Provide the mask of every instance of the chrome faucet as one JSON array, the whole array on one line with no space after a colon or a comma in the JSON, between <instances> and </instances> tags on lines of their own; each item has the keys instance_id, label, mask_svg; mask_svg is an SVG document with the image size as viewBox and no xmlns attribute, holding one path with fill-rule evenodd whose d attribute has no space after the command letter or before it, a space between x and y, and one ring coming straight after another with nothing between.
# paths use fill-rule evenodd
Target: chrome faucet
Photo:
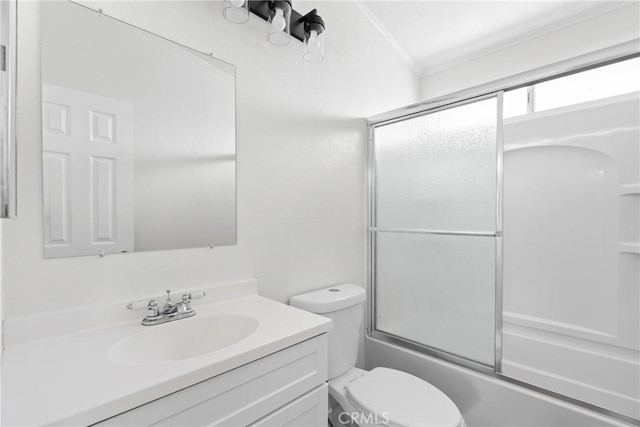
<instances>
[{"instance_id":1,"label":"chrome faucet","mask_svg":"<svg viewBox=\"0 0 640 427\"><path fill-rule=\"evenodd\" d=\"M158 306L158 302L153 299L148 301L144 300L133 302L127 305L127 309L132 310L136 310L146 308L147 314L141 323L145 326L151 326L169 322L194 316L196 313L191 307L191 300L203 298L206 294L204 291L196 291L182 295L182 301L174 304L171 299L170 290L166 290L167 295L167 299L161 310Z\"/></svg>"}]
</instances>

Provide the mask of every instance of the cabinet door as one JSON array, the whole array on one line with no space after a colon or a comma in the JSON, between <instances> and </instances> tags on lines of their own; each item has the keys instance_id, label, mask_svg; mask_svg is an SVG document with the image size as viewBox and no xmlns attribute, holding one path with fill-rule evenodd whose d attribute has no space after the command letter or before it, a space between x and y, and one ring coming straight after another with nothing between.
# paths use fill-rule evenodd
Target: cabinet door
<instances>
[{"instance_id":1,"label":"cabinet door","mask_svg":"<svg viewBox=\"0 0 640 427\"><path fill-rule=\"evenodd\" d=\"M326 383L321 386L293 401L256 422L251 427L287 426L304 427L323 427L327 426L328 390L328 386Z\"/></svg>"},{"instance_id":2,"label":"cabinet door","mask_svg":"<svg viewBox=\"0 0 640 427\"><path fill-rule=\"evenodd\" d=\"M191 426L248 426L327 382L327 334L323 334L189 387L99 423L100 426ZM326 419L327 405L324 404L324 418Z\"/></svg>"}]
</instances>

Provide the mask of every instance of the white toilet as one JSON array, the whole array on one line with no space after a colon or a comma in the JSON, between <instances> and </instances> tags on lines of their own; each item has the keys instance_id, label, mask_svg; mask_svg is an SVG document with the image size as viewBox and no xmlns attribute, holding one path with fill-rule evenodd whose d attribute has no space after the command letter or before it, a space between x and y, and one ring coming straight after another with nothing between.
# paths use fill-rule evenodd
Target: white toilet
<instances>
[{"instance_id":1,"label":"white toilet","mask_svg":"<svg viewBox=\"0 0 640 427\"><path fill-rule=\"evenodd\" d=\"M371 371L365 371L355 367L358 346L362 328L364 303L366 298L365 290L353 284L345 284L295 296L291 298L289 305L331 318L334 326L328 335L328 345L329 361L328 365L329 389L329 418L334 427L349 426L430 427L464 427L465 423L456 405L441 391L427 382L405 372L386 368L376 368Z\"/></svg>"}]
</instances>

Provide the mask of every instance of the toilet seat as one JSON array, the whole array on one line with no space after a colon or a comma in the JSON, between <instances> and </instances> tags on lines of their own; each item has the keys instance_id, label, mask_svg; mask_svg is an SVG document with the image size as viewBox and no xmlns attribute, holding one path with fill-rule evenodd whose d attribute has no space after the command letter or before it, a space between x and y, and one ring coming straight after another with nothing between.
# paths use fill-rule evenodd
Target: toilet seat
<instances>
[{"instance_id":1,"label":"toilet seat","mask_svg":"<svg viewBox=\"0 0 640 427\"><path fill-rule=\"evenodd\" d=\"M434 386L414 376L401 371L387 368L376 368L350 383L346 388L347 398L351 404L364 414L391 427L427 426L452 427L463 425L462 417L457 407L447 396Z\"/></svg>"}]
</instances>

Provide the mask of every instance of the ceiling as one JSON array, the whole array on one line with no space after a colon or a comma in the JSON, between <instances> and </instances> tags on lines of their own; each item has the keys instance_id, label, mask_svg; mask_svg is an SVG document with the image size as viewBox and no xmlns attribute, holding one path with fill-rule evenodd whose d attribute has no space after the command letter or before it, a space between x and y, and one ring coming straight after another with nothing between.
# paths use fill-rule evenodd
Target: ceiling
<instances>
[{"instance_id":1,"label":"ceiling","mask_svg":"<svg viewBox=\"0 0 640 427\"><path fill-rule=\"evenodd\" d=\"M413 0L352 0L419 75L427 75L522 42L544 34L632 3L627 1L543 0L480 1L476 0Z\"/></svg>"}]
</instances>

